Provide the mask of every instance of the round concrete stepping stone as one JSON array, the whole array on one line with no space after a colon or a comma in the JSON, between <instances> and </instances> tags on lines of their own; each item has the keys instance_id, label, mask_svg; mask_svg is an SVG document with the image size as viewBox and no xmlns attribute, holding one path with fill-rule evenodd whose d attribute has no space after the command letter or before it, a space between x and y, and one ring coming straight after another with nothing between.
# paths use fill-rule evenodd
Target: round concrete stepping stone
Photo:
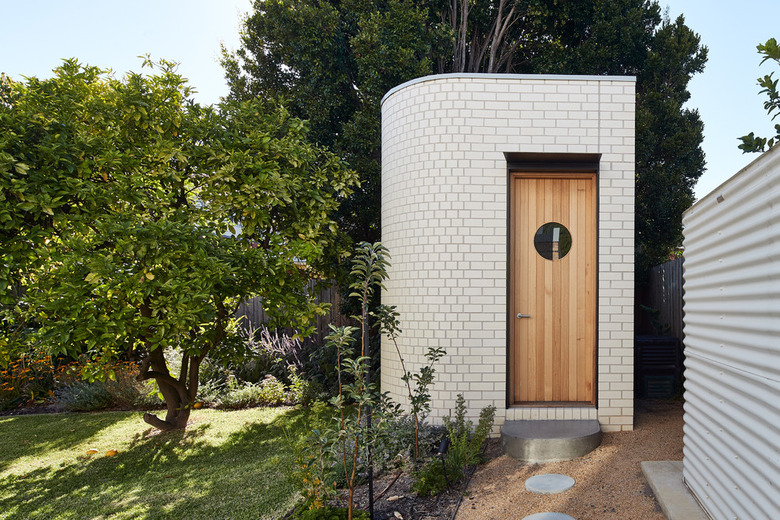
<instances>
[{"instance_id":1,"label":"round concrete stepping stone","mask_svg":"<svg viewBox=\"0 0 780 520\"><path fill-rule=\"evenodd\" d=\"M527 516L522 520L575 520L574 518L568 515L562 513L552 512L544 512L530 515L531 516Z\"/></svg>"},{"instance_id":2,"label":"round concrete stepping stone","mask_svg":"<svg viewBox=\"0 0 780 520\"><path fill-rule=\"evenodd\" d=\"M526 490L538 494L554 494L561 493L573 487L575 483L574 479L565 475L557 474L540 474L527 479L525 485Z\"/></svg>"}]
</instances>

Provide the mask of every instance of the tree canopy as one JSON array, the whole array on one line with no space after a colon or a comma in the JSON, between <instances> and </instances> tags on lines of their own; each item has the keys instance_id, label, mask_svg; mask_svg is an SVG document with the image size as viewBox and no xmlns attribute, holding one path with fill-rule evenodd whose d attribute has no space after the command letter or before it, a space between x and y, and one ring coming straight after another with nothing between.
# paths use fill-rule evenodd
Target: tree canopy
<instances>
[{"instance_id":1,"label":"tree canopy","mask_svg":"<svg viewBox=\"0 0 780 520\"><path fill-rule=\"evenodd\" d=\"M773 78L774 71L757 79L758 85L762 87L760 94L766 94L768 99L764 102L764 108L771 117L771 120L775 120L780 113L780 93L778 90L778 80ZM757 137L753 131L739 138L742 142L739 146L743 153L754 152L763 152L772 147L780 141L780 123L774 126L777 135L769 138ZM761 64L769 60L773 60L776 64L780 65L780 48L775 38L770 38L766 43L757 45L757 50L763 57Z\"/></svg>"},{"instance_id":2,"label":"tree canopy","mask_svg":"<svg viewBox=\"0 0 780 520\"><path fill-rule=\"evenodd\" d=\"M241 47L234 53L224 52L223 63L233 99L283 95L294 115L312 121L312 139L334 151L358 171L363 182L360 189L342 207L338 219L355 240L376 241L380 234L380 98L393 86L422 75L453 72L495 72L581 74L620 74L637 76L637 267L638 271L664 260L682 242L681 212L693 202L693 186L704 170L704 157L700 148L703 127L697 111L682 108L689 96L687 84L693 74L703 71L707 50L681 17L673 21L663 16L656 0L595 0L587 2L562 2L558 0L422 0L323 1L305 0L265 0L257 3L244 24Z\"/></svg>"},{"instance_id":3,"label":"tree canopy","mask_svg":"<svg viewBox=\"0 0 780 520\"><path fill-rule=\"evenodd\" d=\"M233 337L235 309L241 300L259 294L275 324L296 327L305 334L322 307L306 294L305 285L332 243L336 228L331 214L356 183L356 176L337 156L309 143L306 124L290 115L281 105L268 100L228 101L217 107L202 107L190 99L190 89L171 63L162 61L153 75L131 73L119 81L101 69L66 60L51 79L15 82L3 77L0 90L0 293L3 339L0 350L7 358L17 344L39 344L57 354L86 354L94 363L86 375L99 378L102 366L127 355L140 360L140 379L156 379L169 411L164 421L148 413L144 420L161 429L184 428L197 391L199 365L207 354L223 358L239 352ZM169 348L182 351L182 373L170 374L164 356Z\"/></svg>"}]
</instances>

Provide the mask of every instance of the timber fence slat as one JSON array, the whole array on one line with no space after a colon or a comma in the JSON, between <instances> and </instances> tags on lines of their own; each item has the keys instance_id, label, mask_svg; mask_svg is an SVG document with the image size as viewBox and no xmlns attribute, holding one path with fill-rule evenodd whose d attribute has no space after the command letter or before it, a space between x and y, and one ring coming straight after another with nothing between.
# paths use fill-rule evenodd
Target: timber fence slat
<instances>
[{"instance_id":1,"label":"timber fence slat","mask_svg":"<svg viewBox=\"0 0 780 520\"><path fill-rule=\"evenodd\" d=\"M353 324L349 317L339 314L340 298L337 286L333 285L318 289L317 281L310 281L306 290L311 294L316 293L316 299L318 303L331 303L330 310L324 315L316 318L316 330L312 337L321 344L330 331L328 325L340 326ZM236 317L245 317L241 322L241 326L247 328L251 325L257 327L269 321L267 316L263 309L261 297L256 297L241 303L236 313Z\"/></svg>"}]
</instances>

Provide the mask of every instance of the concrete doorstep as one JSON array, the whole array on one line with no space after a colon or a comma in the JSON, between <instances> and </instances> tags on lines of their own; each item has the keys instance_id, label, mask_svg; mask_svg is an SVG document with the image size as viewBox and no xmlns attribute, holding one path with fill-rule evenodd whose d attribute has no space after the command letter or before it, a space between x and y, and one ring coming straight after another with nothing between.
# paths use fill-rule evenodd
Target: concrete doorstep
<instances>
[{"instance_id":1,"label":"concrete doorstep","mask_svg":"<svg viewBox=\"0 0 780 520\"><path fill-rule=\"evenodd\" d=\"M683 481L683 461L646 461L641 463L641 468L663 512L669 520L709 520L708 515L704 512Z\"/></svg>"}]
</instances>

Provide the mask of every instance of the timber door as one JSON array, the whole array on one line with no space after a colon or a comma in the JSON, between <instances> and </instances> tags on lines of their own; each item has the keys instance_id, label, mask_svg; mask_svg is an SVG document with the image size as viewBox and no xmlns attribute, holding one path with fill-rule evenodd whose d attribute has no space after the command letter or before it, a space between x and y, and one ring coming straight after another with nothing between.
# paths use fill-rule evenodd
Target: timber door
<instances>
[{"instance_id":1,"label":"timber door","mask_svg":"<svg viewBox=\"0 0 780 520\"><path fill-rule=\"evenodd\" d=\"M596 336L596 302L597 236L596 175L588 173L556 174L512 173L510 190L510 347L510 404L595 404Z\"/></svg>"}]
</instances>

